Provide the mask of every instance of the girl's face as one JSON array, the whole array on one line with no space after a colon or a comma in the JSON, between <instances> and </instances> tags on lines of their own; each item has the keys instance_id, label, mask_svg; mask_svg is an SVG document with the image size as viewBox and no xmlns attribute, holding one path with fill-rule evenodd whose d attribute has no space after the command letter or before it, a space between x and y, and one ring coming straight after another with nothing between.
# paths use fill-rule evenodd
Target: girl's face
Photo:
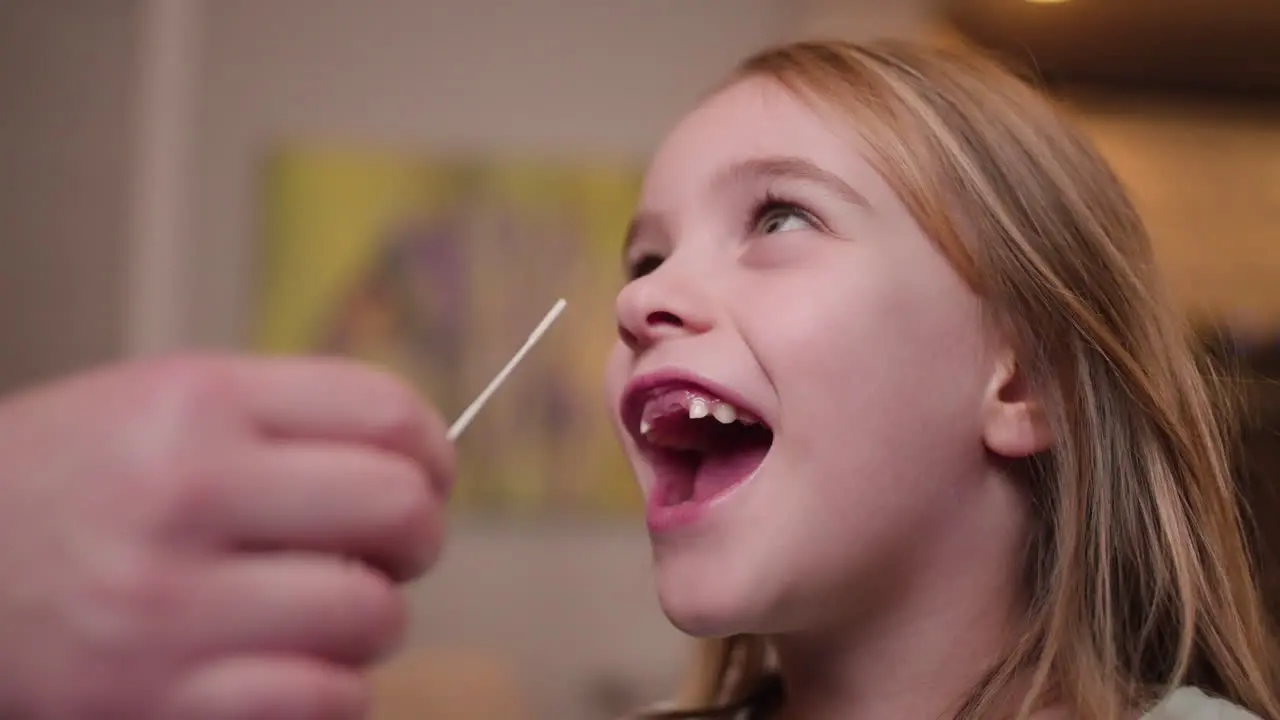
<instances>
[{"instance_id":1,"label":"girl's face","mask_svg":"<svg viewBox=\"0 0 1280 720\"><path fill-rule=\"evenodd\" d=\"M741 80L710 99L683 121L663 143L649 170L624 253L631 277L617 297L619 337L608 364L607 387L619 433L647 501L660 600L674 623L692 634L787 633L843 621L944 580L956 591L983 574L974 564L1011 560L1010 539L1025 531L1022 499L991 468L991 442L1015 390L1004 352L973 293L870 164L857 133L765 78Z\"/></svg>"}]
</instances>

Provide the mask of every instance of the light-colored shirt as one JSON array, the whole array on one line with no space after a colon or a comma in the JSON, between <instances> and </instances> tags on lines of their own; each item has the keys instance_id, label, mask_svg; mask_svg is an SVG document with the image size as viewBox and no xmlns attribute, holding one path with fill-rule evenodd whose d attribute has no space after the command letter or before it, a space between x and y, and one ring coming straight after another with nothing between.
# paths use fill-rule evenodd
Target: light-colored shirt
<instances>
[{"instance_id":1,"label":"light-colored shirt","mask_svg":"<svg viewBox=\"0 0 1280 720\"><path fill-rule=\"evenodd\" d=\"M1143 720L1260 720L1257 716L1236 705L1218 698L1211 697L1195 687L1184 687L1173 692L1143 717Z\"/></svg>"},{"instance_id":2,"label":"light-colored shirt","mask_svg":"<svg viewBox=\"0 0 1280 720\"><path fill-rule=\"evenodd\" d=\"M1154 707L1142 716L1141 720L1262 720L1258 716L1228 701L1208 695L1198 688L1187 686L1173 691ZM748 710L736 716L736 720L760 720L773 716L776 711L766 708L759 708L752 710Z\"/></svg>"},{"instance_id":3,"label":"light-colored shirt","mask_svg":"<svg viewBox=\"0 0 1280 720\"><path fill-rule=\"evenodd\" d=\"M1142 716L1142 720L1263 720L1259 717L1231 702L1208 696L1200 688L1187 687L1177 689ZM764 716L772 716L774 712L758 708L758 710L743 712L736 720L752 720Z\"/></svg>"}]
</instances>

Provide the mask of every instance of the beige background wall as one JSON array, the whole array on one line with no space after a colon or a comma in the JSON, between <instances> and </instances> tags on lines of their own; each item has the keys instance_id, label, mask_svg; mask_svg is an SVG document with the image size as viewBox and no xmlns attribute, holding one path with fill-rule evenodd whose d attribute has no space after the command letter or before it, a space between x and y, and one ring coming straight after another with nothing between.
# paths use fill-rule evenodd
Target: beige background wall
<instances>
[{"instance_id":1,"label":"beige background wall","mask_svg":"<svg viewBox=\"0 0 1280 720\"><path fill-rule=\"evenodd\" d=\"M1244 327L1280 331L1280 107L1245 109L1216 109L1098 99L1080 103L1087 114L1087 125L1129 187L1152 232L1159 261L1178 299L1197 316L1220 317Z\"/></svg>"},{"instance_id":2,"label":"beige background wall","mask_svg":"<svg viewBox=\"0 0 1280 720\"><path fill-rule=\"evenodd\" d=\"M0 330L0 390L117 355L123 339L126 248L124 240L128 218L128 176L133 126L134 52L137 35L136 2L129 0L0 2Z\"/></svg>"}]
</instances>

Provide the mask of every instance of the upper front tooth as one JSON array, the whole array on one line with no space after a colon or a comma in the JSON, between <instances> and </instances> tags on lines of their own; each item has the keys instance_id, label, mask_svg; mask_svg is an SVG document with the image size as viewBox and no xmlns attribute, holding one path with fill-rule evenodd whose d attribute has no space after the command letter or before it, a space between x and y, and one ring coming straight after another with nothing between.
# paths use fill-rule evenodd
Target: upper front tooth
<instances>
[{"instance_id":1,"label":"upper front tooth","mask_svg":"<svg viewBox=\"0 0 1280 720\"><path fill-rule=\"evenodd\" d=\"M721 424L729 424L734 422L737 418L737 412L735 407L725 402L717 402L714 408L713 415Z\"/></svg>"},{"instance_id":2,"label":"upper front tooth","mask_svg":"<svg viewBox=\"0 0 1280 720\"><path fill-rule=\"evenodd\" d=\"M689 418L694 419L704 418L710 414L710 409L706 400L702 398L693 398L689 406Z\"/></svg>"},{"instance_id":3,"label":"upper front tooth","mask_svg":"<svg viewBox=\"0 0 1280 720\"><path fill-rule=\"evenodd\" d=\"M639 428L640 434L645 435L649 433L652 428L651 422L647 420L642 420Z\"/></svg>"}]
</instances>

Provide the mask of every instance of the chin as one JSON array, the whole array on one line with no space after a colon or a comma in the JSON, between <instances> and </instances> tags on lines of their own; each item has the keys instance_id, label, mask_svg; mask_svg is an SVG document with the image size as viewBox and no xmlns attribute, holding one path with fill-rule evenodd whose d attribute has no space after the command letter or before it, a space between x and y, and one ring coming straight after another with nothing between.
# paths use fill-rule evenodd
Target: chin
<instances>
[{"instance_id":1,"label":"chin","mask_svg":"<svg viewBox=\"0 0 1280 720\"><path fill-rule=\"evenodd\" d=\"M724 572L723 565L715 570L716 564L686 562L693 559L668 557L656 560L655 573L658 600L666 617L681 632L697 638L717 638L744 633L763 633L770 624L767 620L769 606L759 582L745 582L744 576Z\"/></svg>"},{"instance_id":2,"label":"chin","mask_svg":"<svg viewBox=\"0 0 1280 720\"><path fill-rule=\"evenodd\" d=\"M659 599L664 613L671 624L683 633L696 638L721 638L748 632L746 628L750 623L746 622L742 613L737 612L735 608L703 598L691 597L689 593L660 593Z\"/></svg>"}]
</instances>

